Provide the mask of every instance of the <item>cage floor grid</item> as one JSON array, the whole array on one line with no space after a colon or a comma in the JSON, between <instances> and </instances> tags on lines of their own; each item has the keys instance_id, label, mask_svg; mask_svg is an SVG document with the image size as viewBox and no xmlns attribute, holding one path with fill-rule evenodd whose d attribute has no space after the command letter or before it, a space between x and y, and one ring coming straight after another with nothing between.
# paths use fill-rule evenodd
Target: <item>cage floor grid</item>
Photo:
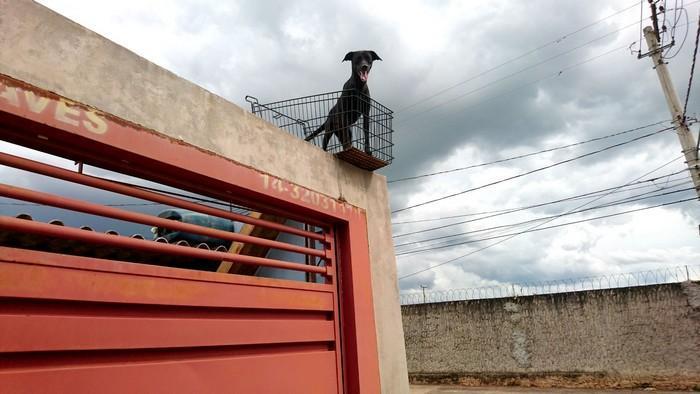
<instances>
[{"instance_id":1,"label":"cage floor grid","mask_svg":"<svg viewBox=\"0 0 700 394\"><path fill-rule=\"evenodd\" d=\"M356 148L353 147L346 150L336 153L335 156L343 160L360 168L371 171L381 168L387 165L387 162L372 156Z\"/></svg>"}]
</instances>

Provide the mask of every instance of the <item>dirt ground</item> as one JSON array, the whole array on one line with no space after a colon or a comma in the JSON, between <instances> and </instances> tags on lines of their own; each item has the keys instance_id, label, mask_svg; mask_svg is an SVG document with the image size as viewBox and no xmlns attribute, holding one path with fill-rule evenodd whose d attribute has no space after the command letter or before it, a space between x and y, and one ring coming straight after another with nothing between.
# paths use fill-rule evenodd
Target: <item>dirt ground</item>
<instances>
[{"instance_id":1,"label":"dirt ground","mask_svg":"<svg viewBox=\"0 0 700 394\"><path fill-rule=\"evenodd\" d=\"M658 393L700 390L700 381L696 378L690 378L682 376L646 377L638 377L634 378L591 374L564 374L484 375L432 374L414 374L409 376L409 382L418 389L422 387L423 391L416 392L421 394L451 392L466 392L471 391L487 393L495 393L520 392L524 391L537 392L562 393L588 393L612 391L617 392L631 392L654 391Z\"/></svg>"},{"instance_id":2,"label":"dirt ground","mask_svg":"<svg viewBox=\"0 0 700 394\"><path fill-rule=\"evenodd\" d=\"M427 385L410 385L410 394L437 394L460 393L498 394L507 393L521 393L525 392L532 393L565 394L581 394L604 393L613 393L617 394L628 393L647 393L664 394L679 393L679 391L660 391L647 389L629 390L613 390L591 389L564 389L544 388L540 389L534 388L490 387L475 387L453 386Z\"/></svg>"}]
</instances>

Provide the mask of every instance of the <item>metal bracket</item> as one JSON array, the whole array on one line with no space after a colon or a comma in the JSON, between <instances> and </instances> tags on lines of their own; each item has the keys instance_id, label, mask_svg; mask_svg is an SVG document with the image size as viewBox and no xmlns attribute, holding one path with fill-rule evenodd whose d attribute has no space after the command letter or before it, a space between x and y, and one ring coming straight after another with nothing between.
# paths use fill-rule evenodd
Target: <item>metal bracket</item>
<instances>
[{"instance_id":1,"label":"metal bracket","mask_svg":"<svg viewBox=\"0 0 700 394\"><path fill-rule=\"evenodd\" d=\"M662 52L666 49L667 49L675 45L675 40L674 40L670 42L670 43L658 48L655 50L642 54L638 54L637 58L640 59L651 56L657 53Z\"/></svg>"}]
</instances>

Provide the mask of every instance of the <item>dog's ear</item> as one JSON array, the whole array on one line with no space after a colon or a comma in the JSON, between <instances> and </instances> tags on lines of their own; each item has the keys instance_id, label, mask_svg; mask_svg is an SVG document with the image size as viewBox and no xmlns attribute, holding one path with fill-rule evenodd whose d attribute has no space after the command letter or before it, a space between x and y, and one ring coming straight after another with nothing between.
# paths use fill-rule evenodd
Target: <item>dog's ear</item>
<instances>
[{"instance_id":1,"label":"dog's ear","mask_svg":"<svg viewBox=\"0 0 700 394\"><path fill-rule=\"evenodd\" d=\"M375 53L377 52L371 51L369 51L371 55L373 61L378 60L383 60Z\"/></svg>"},{"instance_id":2,"label":"dog's ear","mask_svg":"<svg viewBox=\"0 0 700 394\"><path fill-rule=\"evenodd\" d=\"M352 61L353 55L354 55L354 51L352 51L347 53L342 61Z\"/></svg>"}]
</instances>

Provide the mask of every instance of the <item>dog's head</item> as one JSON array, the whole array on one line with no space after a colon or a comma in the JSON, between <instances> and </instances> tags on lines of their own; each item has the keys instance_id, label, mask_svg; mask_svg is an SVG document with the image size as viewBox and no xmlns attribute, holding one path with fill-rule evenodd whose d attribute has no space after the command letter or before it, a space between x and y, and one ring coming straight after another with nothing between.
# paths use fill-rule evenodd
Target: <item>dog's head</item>
<instances>
[{"instance_id":1,"label":"dog's head","mask_svg":"<svg viewBox=\"0 0 700 394\"><path fill-rule=\"evenodd\" d=\"M351 61L353 75L357 75L362 82L367 82L369 74L373 61L378 60L382 60L374 51L366 50L356 51L348 52L343 60L344 61Z\"/></svg>"}]
</instances>

